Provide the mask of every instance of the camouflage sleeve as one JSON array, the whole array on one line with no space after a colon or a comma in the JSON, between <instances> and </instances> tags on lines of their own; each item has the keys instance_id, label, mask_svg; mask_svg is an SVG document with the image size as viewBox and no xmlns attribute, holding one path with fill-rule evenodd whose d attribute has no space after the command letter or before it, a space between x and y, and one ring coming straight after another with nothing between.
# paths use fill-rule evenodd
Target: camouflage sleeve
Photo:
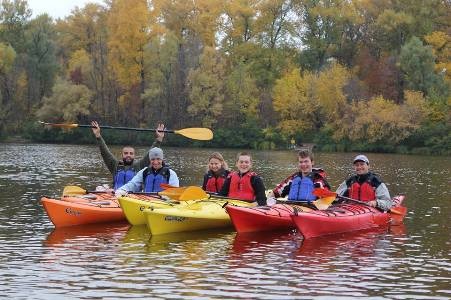
<instances>
[{"instance_id":1,"label":"camouflage sleeve","mask_svg":"<svg viewBox=\"0 0 451 300\"><path fill-rule=\"evenodd\" d=\"M119 162L116 158L111 152L102 137L98 137L97 140L102 158L103 159L105 164L112 175L114 175L116 171Z\"/></svg>"}]
</instances>

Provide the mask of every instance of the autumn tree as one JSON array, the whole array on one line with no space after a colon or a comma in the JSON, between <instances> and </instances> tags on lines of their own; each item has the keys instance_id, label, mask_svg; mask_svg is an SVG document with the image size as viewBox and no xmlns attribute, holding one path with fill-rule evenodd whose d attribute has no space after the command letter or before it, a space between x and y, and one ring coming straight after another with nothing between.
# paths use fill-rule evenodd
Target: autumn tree
<instances>
[{"instance_id":1,"label":"autumn tree","mask_svg":"<svg viewBox=\"0 0 451 300\"><path fill-rule=\"evenodd\" d=\"M52 90L52 95L43 99L43 106L37 111L37 115L40 119L67 122L76 122L81 118L79 117L89 115L90 111L89 108L92 94L86 86L73 84L63 79L58 79Z\"/></svg>"},{"instance_id":2,"label":"autumn tree","mask_svg":"<svg viewBox=\"0 0 451 300\"><path fill-rule=\"evenodd\" d=\"M188 107L188 113L202 120L202 126L211 127L217 123L217 118L223 113L224 92L225 66L225 62L219 53L210 47L205 47L202 55L200 59L199 67L190 71L187 80L187 85L190 102L191 103Z\"/></svg>"}]
</instances>

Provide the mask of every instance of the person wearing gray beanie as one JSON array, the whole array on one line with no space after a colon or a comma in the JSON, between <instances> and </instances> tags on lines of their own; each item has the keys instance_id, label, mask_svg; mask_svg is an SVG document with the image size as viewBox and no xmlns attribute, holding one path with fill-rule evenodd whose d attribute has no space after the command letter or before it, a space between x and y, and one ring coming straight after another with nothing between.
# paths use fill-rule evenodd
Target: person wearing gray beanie
<instances>
[{"instance_id":1,"label":"person wearing gray beanie","mask_svg":"<svg viewBox=\"0 0 451 300\"><path fill-rule=\"evenodd\" d=\"M142 169L126 184L119 188L115 193L117 197L123 196L130 192L144 192L148 193L155 192L159 192L164 189L160 186L163 184L168 184L175 187L179 187L179 180L176 172L165 165L163 151L161 148L156 147L149 149L149 159L150 161L149 166Z\"/></svg>"}]
</instances>

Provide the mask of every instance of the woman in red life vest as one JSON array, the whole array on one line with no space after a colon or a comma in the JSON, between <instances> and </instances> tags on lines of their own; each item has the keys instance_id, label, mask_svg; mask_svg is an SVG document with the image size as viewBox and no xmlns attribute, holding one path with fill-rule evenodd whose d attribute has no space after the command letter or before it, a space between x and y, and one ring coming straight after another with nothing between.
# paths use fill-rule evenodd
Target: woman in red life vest
<instances>
[{"instance_id":1,"label":"woman in red life vest","mask_svg":"<svg viewBox=\"0 0 451 300\"><path fill-rule=\"evenodd\" d=\"M213 152L210 156L208 161L207 172L204 176L203 184L202 187L205 191L215 193L219 193L221 190L224 183L230 172L228 169L228 166L223 157L219 152Z\"/></svg>"},{"instance_id":2,"label":"woman in red life vest","mask_svg":"<svg viewBox=\"0 0 451 300\"><path fill-rule=\"evenodd\" d=\"M246 200L252 202L257 201L258 205L266 205L265 187L262 178L255 173L251 171L252 165L252 159L250 154L246 152L240 152L237 157L236 166L238 170L230 173L225 181L222 189L220 195Z\"/></svg>"},{"instance_id":3,"label":"woman in red life vest","mask_svg":"<svg viewBox=\"0 0 451 300\"><path fill-rule=\"evenodd\" d=\"M382 210L386 211L390 209L392 205L392 201L387 187L377 175L369 171L370 166L368 158L364 155L359 155L354 158L353 163L354 170L356 174L350 177L341 184L336 191L338 195L348 197L357 200L367 202L370 206L379 208Z\"/></svg>"}]
</instances>

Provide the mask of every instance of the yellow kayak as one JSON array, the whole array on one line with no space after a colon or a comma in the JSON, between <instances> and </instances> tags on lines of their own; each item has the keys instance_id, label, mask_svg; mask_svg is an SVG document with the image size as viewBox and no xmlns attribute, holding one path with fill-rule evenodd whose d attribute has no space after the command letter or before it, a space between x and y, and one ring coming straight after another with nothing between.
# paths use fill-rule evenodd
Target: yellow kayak
<instances>
[{"instance_id":1,"label":"yellow kayak","mask_svg":"<svg viewBox=\"0 0 451 300\"><path fill-rule=\"evenodd\" d=\"M175 205L184 205L195 200L207 198L209 196L200 187L192 186L187 187L172 187L157 193L160 196L155 195L154 197L144 194L132 194L118 199L126 218L131 225L142 225L146 224L146 219L142 211L147 208L169 208ZM157 197L162 196L171 200L164 200Z\"/></svg>"},{"instance_id":2,"label":"yellow kayak","mask_svg":"<svg viewBox=\"0 0 451 300\"><path fill-rule=\"evenodd\" d=\"M139 195L132 195L134 194L123 197L120 197L118 200L126 218L128 222L132 225L146 225L146 219L144 213L143 215L143 210L149 208L169 208L180 202L176 201L169 201L147 196L143 197Z\"/></svg>"},{"instance_id":3,"label":"yellow kayak","mask_svg":"<svg viewBox=\"0 0 451 300\"><path fill-rule=\"evenodd\" d=\"M223 199L218 199L213 198L194 201L185 205L177 205L170 208L158 208L144 209L143 211L146 217L147 225L152 235L157 235L178 232L217 228L224 227L228 227L232 225L229 215L223 207L227 202L228 205L249 206L254 206L257 204L239 200Z\"/></svg>"}]
</instances>

